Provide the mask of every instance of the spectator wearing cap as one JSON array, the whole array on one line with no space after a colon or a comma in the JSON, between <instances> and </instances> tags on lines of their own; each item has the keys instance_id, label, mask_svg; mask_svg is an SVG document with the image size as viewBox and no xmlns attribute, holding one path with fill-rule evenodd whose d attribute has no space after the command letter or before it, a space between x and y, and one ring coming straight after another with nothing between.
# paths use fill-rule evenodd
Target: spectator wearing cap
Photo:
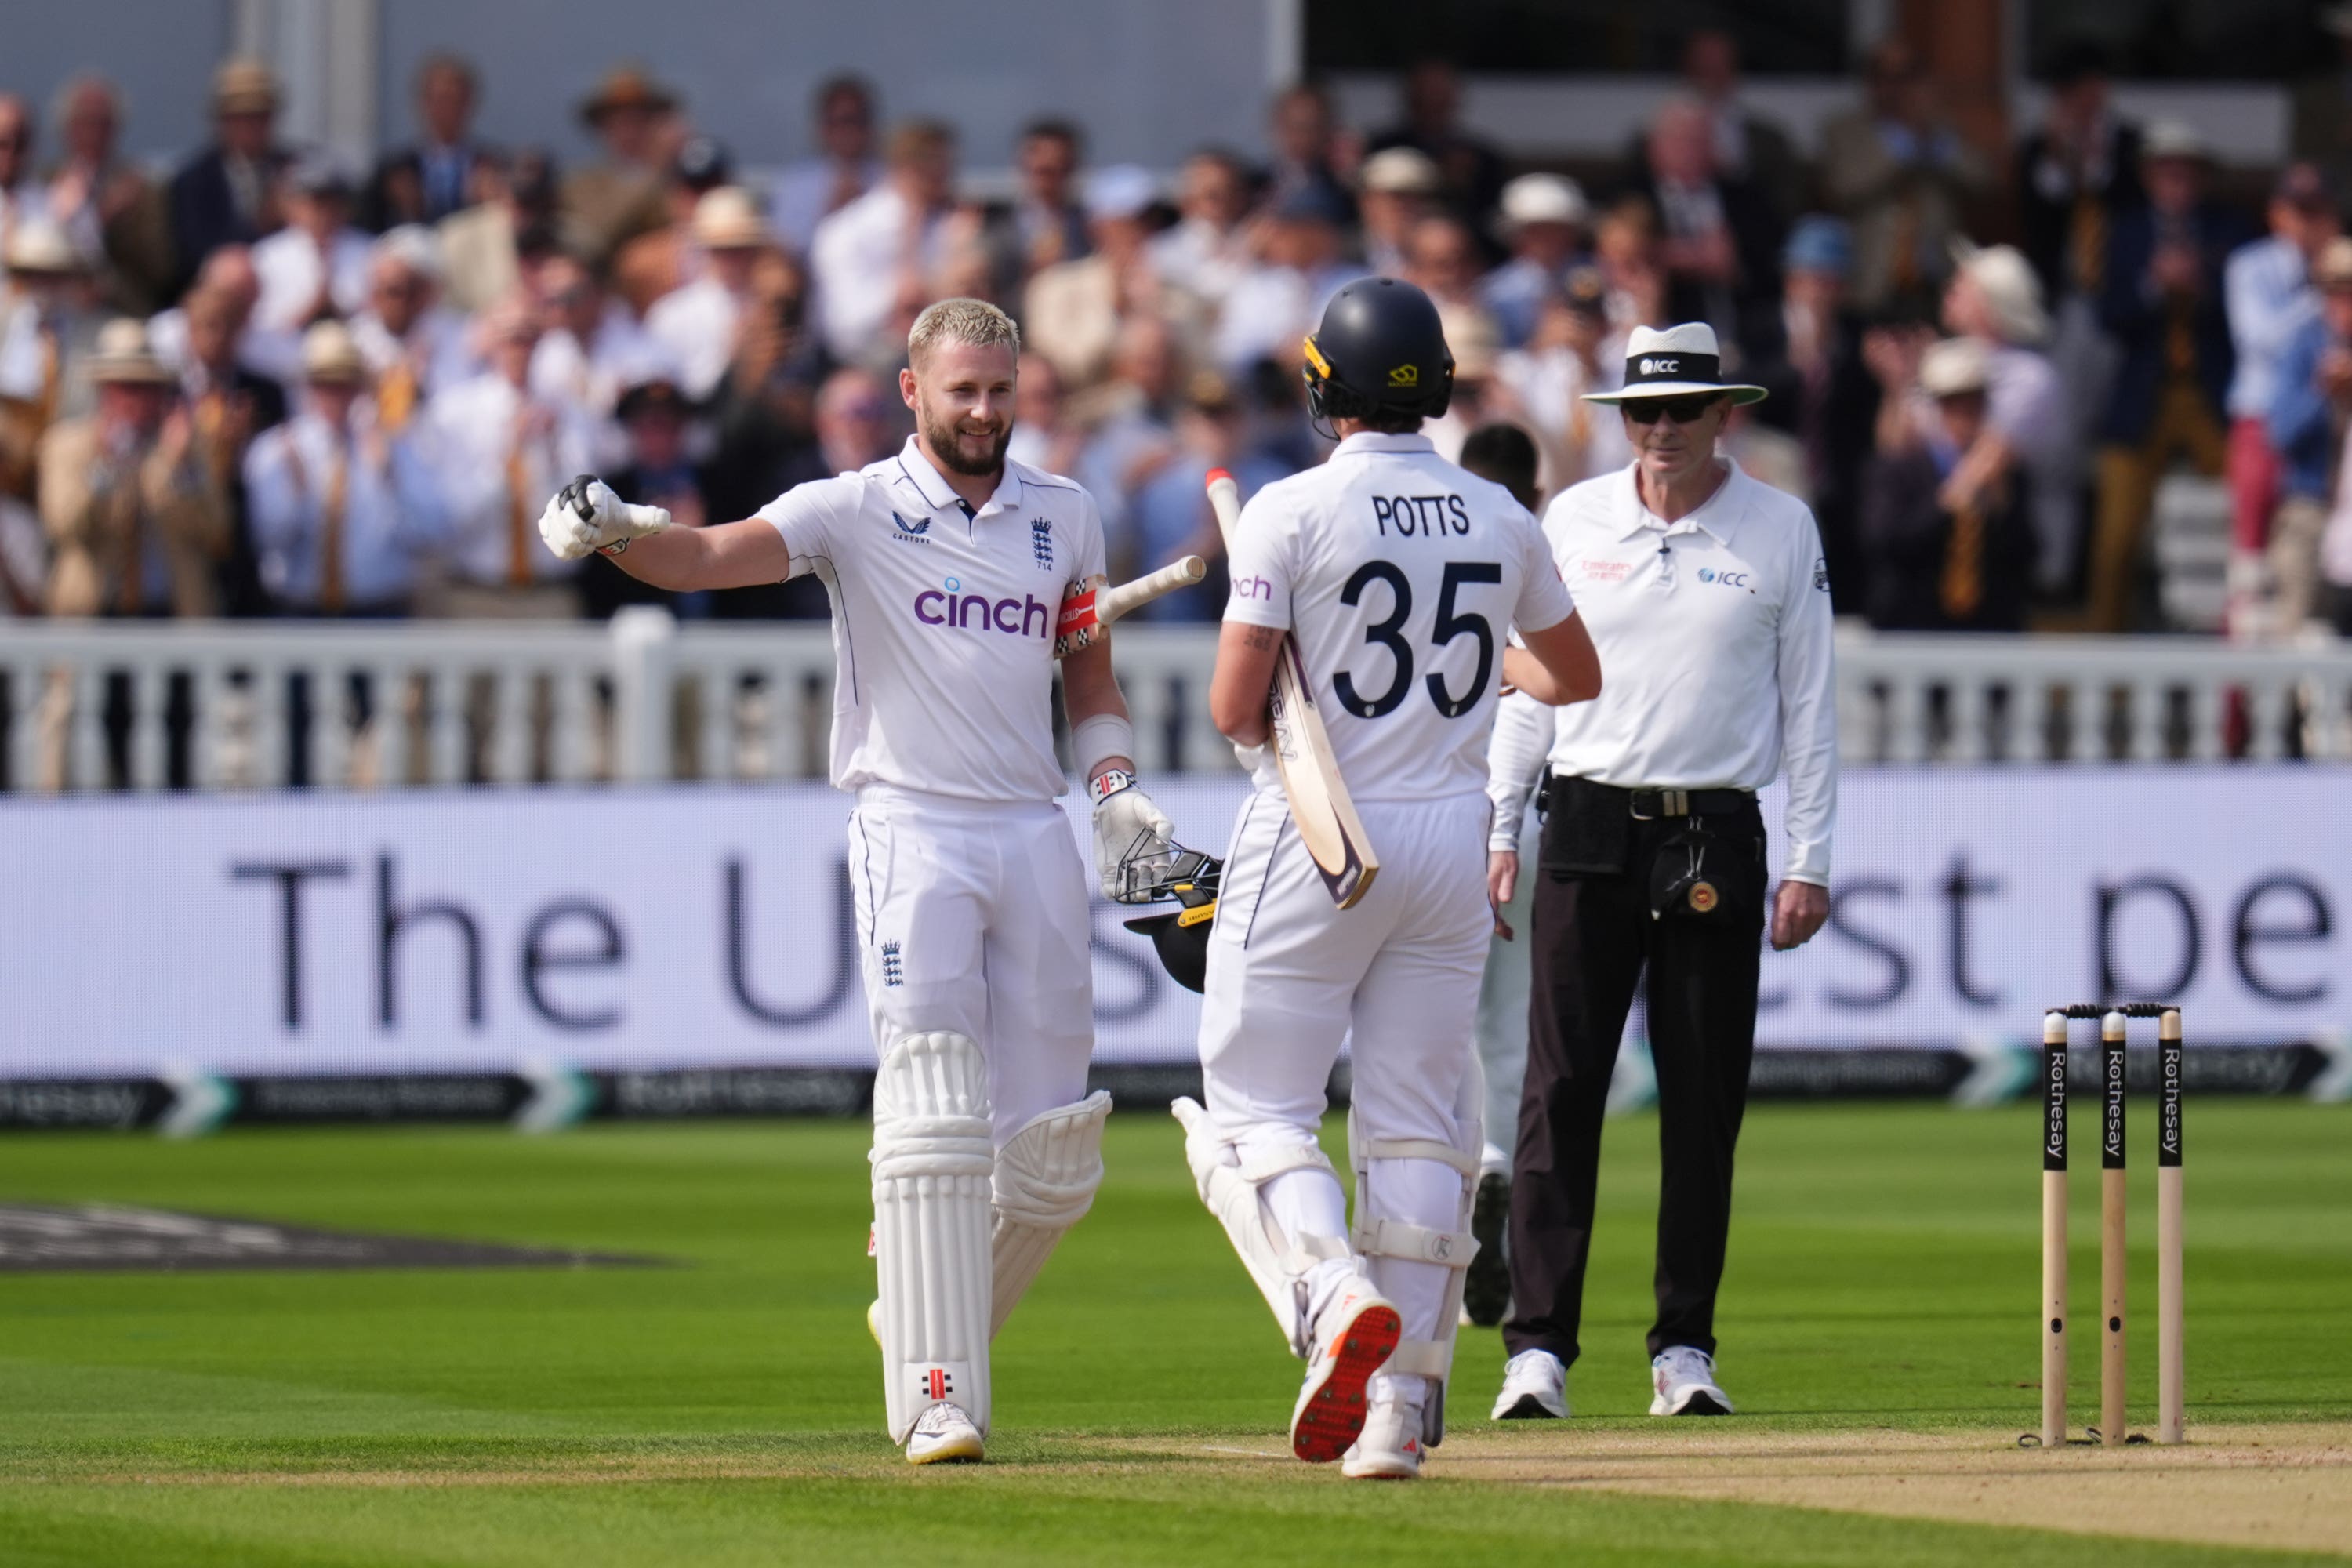
<instances>
[{"instance_id":1,"label":"spectator wearing cap","mask_svg":"<svg viewBox=\"0 0 2352 1568\"><path fill-rule=\"evenodd\" d=\"M227 520L222 500L196 458L192 417L177 402L174 374L150 351L142 324L124 317L107 323L98 335L86 369L98 395L92 413L55 425L43 436L39 455L40 512L54 553L46 600L49 615L64 616L203 616L217 605L213 570L229 546Z\"/></svg>"},{"instance_id":2,"label":"spectator wearing cap","mask_svg":"<svg viewBox=\"0 0 2352 1568\"><path fill-rule=\"evenodd\" d=\"M1622 374L1622 337L1609 323L1609 284L1599 268L1590 264L1571 268L1559 286L1539 304L1535 331L1527 343L1500 356L1496 377L1516 401L1520 422L1536 443L1539 458L1538 486L1546 494L1629 464L1633 455L1619 420L1606 416L1600 405L1585 401L1585 393L1616 390Z\"/></svg>"},{"instance_id":3,"label":"spectator wearing cap","mask_svg":"<svg viewBox=\"0 0 2352 1568\"><path fill-rule=\"evenodd\" d=\"M1149 241L1153 266L1160 277L1215 310L1247 267L1251 227L1247 221L1250 200L1248 172L1237 155L1221 148L1198 150L1187 159L1181 174L1178 222Z\"/></svg>"},{"instance_id":4,"label":"spectator wearing cap","mask_svg":"<svg viewBox=\"0 0 2352 1568\"><path fill-rule=\"evenodd\" d=\"M876 154L877 108L871 85L856 75L840 75L822 82L814 97L812 131L815 154L788 164L776 180L770 199L771 221L782 243L806 256L822 220L866 194L882 178L882 163Z\"/></svg>"},{"instance_id":5,"label":"spectator wearing cap","mask_svg":"<svg viewBox=\"0 0 2352 1568\"><path fill-rule=\"evenodd\" d=\"M105 279L108 304L127 314L146 315L167 298L176 279L169 213L163 188L120 153L119 139L123 117L120 97L111 84L97 76L79 76L59 93L57 119L63 156L47 174L51 216L72 236L93 237L108 266ZM86 250L89 240L77 238Z\"/></svg>"},{"instance_id":6,"label":"spectator wearing cap","mask_svg":"<svg viewBox=\"0 0 2352 1568\"><path fill-rule=\"evenodd\" d=\"M255 439L243 462L250 529L260 557L262 580L281 610L308 616L383 618L408 614L418 559L438 543L443 514L436 479L411 435L385 431L376 418L369 363L348 328L330 320L309 328L302 345L304 395L301 412Z\"/></svg>"},{"instance_id":7,"label":"spectator wearing cap","mask_svg":"<svg viewBox=\"0 0 2352 1568\"><path fill-rule=\"evenodd\" d=\"M1564 176L1539 173L1520 175L1503 187L1498 226L1512 258L1486 276L1480 285L1480 297L1494 320L1505 348L1521 348L1534 333L1542 300L1557 291L1569 268L1581 261L1590 207L1580 184Z\"/></svg>"},{"instance_id":8,"label":"spectator wearing cap","mask_svg":"<svg viewBox=\"0 0 2352 1568\"><path fill-rule=\"evenodd\" d=\"M366 305L373 237L352 225L353 194L350 174L331 153L314 153L296 162L285 177L287 226L253 246L253 263L261 287L254 323L262 331L299 334L320 319L348 317Z\"/></svg>"},{"instance_id":9,"label":"spectator wearing cap","mask_svg":"<svg viewBox=\"0 0 2352 1568\"><path fill-rule=\"evenodd\" d=\"M1349 163L1327 91L1318 84L1300 83L1281 90L1269 107L1268 141L1274 150L1266 178L1266 205L1273 211L1304 190L1315 190L1336 199L1343 210L1342 226L1354 222L1354 205L1344 171Z\"/></svg>"},{"instance_id":10,"label":"spectator wearing cap","mask_svg":"<svg viewBox=\"0 0 2352 1568\"><path fill-rule=\"evenodd\" d=\"M1843 221L1817 214L1797 223L1782 253L1782 294L1771 308L1753 313L1742 339L1748 353L1747 374L1772 393L1757 409L1759 419L1791 436L1801 447L1811 501L1822 530L1834 602L1842 612L1853 601L1862 578L1855 567L1856 508L1863 467L1871 454L1882 392L1863 356L1864 324L1850 304L1846 290L1853 265L1850 232Z\"/></svg>"},{"instance_id":11,"label":"spectator wearing cap","mask_svg":"<svg viewBox=\"0 0 2352 1568\"><path fill-rule=\"evenodd\" d=\"M688 397L699 403L711 396L734 354L738 328L751 288L753 266L773 241L751 194L740 186L720 186L704 195L695 207L693 237L709 260L704 275L656 301L646 316L646 331L677 368L678 384Z\"/></svg>"},{"instance_id":12,"label":"spectator wearing cap","mask_svg":"<svg viewBox=\"0 0 2352 1568\"><path fill-rule=\"evenodd\" d=\"M2206 148L2188 126L2160 120L2147 127L2142 149L2145 202L2117 216L2111 238L2100 321L2117 349L2118 367L2099 432L2098 502L2088 570L2087 595L2090 629L2111 632L2127 630L2134 583L2157 483L2179 458L2208 477L2223 473L2227 452L2225 402L2234 363L2222 282L2229 256L2251 236L2233 211L2206 196Z\"/></svg>"},{"instance_id":13,"label":"spectator wearing cap","mask_svg":"<svg viewBox=\"0 0 2352 1568\"><path fill-rule=\"evenodd\" d=\"M576 474L593 468L593 431L576 405L539 396L530 388L528 371L541 331L532 302L519 296L493 309L477 324L486 370L431 400L429 425L419 437L428 443L447 509L450 574L446 613L469 618L567 618L577 611L572 583L577 563L562 560L540 545L535 521L547 499Z\"/></svg>"},{"instance_id":14,"label":"spectator wearing cap","mask_svg":"<svg viewBox=\"0 0 2352 1568\"><path fill-rule=\"evenodd\" d=\"M881 341L887 323L905 299L924 295L927 278L944 257L947 224L954 201L955 144L953 132L942 121L917 121L899 126L890 137L886 177L865 195L835 211L820 225L810 250L810 268L820 335L825 350L839 361L896 361L904 344Z\"/></svg>"},{"instance_id":15,"label":"spectator wearing cap","mask_svg":"<svg viewBox=\"0 0 2352 1568\"><path fill-rule=\"evenodd\" d=\"M2026 475L2036 541L2035 585L2046 594L2063 586L2081 536L2077 458L2055 372L2037 348L2049 329L2037 279L2021 251L2003 246L1963 248L1943 301L1944 326L1954 335L1974 339L1985 353L1987 416L1965 452L1950 448L1950 429L1917 386L1918 369L1929 339L1923 332L1895 327L1875 329L1864 339L1864 357L1884 389L1875 444L1882 454L1925 443L1945 474L1945 503L1956 510L1982 504L1987 489L2013 468Z\"/></svg>"},{"instance_id":16,"label":"spectator wearing cap","mask_svg":"<svg viewBox=\"0 0 2352 1568\"><path fill-rule=\"evenodd\" d=\"M2267 425L2281 464L2281 492L2267 554L2277 594L2270 626L2290 636L2325 610L2321 565L2324 539L2342 556L2345 526L2333 520L2352 509L2352 493L2344 478L2345 431L2352 423L2352 239L2338 236L2323 248L2313 268L2320 308L2294 335L2282 356L2277 391Z\"/></svg>"},{"instance_id":17,"label":"spectator wearing cap","mask_svg":"<svg viewBox=\"0 0 2352 1568\"><path fill-rule=\"evenodd\" d=\"M529 382L536 396L579 408L598 425L597 472L619 463L620 434L615 420L621 396L628 387L658 384L677 384L676 357L598 283L593 274L575 258L559 254L541 262L534 276L534 291L544 310L544 331L533 352Z\"/></svg>"},{"instance_id":18,"label":"spectator wearing cap","mask_svg":"<svg viewBox=\"0 0 2352 1568\"><path fill-rule=\"evenodd\" d=\"M2324 174L2311 163L2295 163L2282 173L2265 209L2269 234L2234 251L2224 268L2223 295L2236 361L2225 404L2231 420L2227 465L2231 498L2231 547L2227 616L2231 632L2251 632L2263 618L2267 578L2265 559L2279 488L2277 454L2270 443L2267 421L2278 396L2281 360L2286 345L2319 309L2308 275L2312 263L2341 229L2339 213Z\"/></svg>"},{"instance_id":19,"label":"spectator wearing cap","mask_svg":"<svg viewBox=\"0 0 2352 1568\"><path fill-rule=\"evenodd\" d=\"M1462 89L1461 73L1452 63L1440 59L1423 59L1408 69L1402 86L1403 121L1373 138L1369 148L1373 154L1391 147L1410 146L1430 158L1438 169L1444 200L1465 221L1480 222L1494 209L1505 181L1505 162L1496 147L1463 128L1460 115Z\"/></svg>"},{"instance_id":20,"label":"spectator wearing cap","mask_svg":"<svg viewBox=\"0 0 2352 1568\"><path fill-rule=\"evenodd\" d=\"M2010 462L1997 464L1965 500L1955 500L1947 486L1956 455L1976 447L1989 415L1989 366L1985 344L1973 338L1951 338L1930 344L1920 357L1918 392L1930 405L1943 438L1936 443L1906 443L1872 456L1864 476L1860 517L1860 608L1874 628L1890 631L2022 630L2036 546L2027 502L2029 481Z\"/></svg>"},{"instance_id":21,"label":"spectator wearing cap","mask_svg":"<svg viewBox=\"0 0 2352 1568\"><path fill-rule=\"evenodd\" d=\"M660 299L705 275L709 257L695 232L694 217L702 197L719 187L735 184L733 157L719 141L699 133L683 141L671 163L664 196L667 219L662 226L624 244L611 268L612 288L641 320Z\"/></svg>"},{"instance_id":22,"label":"spectator wearing cap","mask_svg":"<svg viewBox=\"0 0 2352 1568\"><path fill-rule=\"evenodd\" d=\"M0 294L0 492L31 499L35 458L45 433L59 420L87 414L96 395L85 364L105 320L93 308L88 265L58 227L44 219L28 219L16 225L0 256L7 275L6 291Z\"/></svg>"},{"instance_id":23,"label":"spectator wearing cap","mask_svg":"<svg viewBox=\"0 0 2352 1568\"><path fill-rule=\"evenodd\" d=\"M481 367L466 318L441 300L438 249L431 229L405 224L381 235L371 249L367 303L350 321L351 334L373 378L375 418L390 433L403 433L432 395L472 377Z\"/></svg>"},{"instance_id":24,"label":"spectator wearing cap","mask_svg":"<svg viewBox=\"0 0 2352 1568\"><path fill-rule=\"evenodd\" d=\"M1437 166L1427 155L1412 147L1392 147L1369 156L1360 169L1358 207L1365 264L1370 271L1384 276L1402 278L1409 264L1407 251L1412 234L1421 222L1438 211L1441 183Z\"/></svg>"},{"instance_id":25,"label":"spectator wearing cap","mask_svg":"<svg viewBox=\"0 0 2352 1568\"><path fill-rule=\"evenodd\" d=\"M1659 219L1659 258L1669 289L1665 310L1677 320L1706 319L1724 341L1735 341L1743 314L1779 293L1778 261L1780 230L1769 202L1754 188L1722 174L1716 167L1712 123L1706 107L1694 100L1675 98L1663 106L1653 119L1646 140L1647 176L1635 191L1649 201Z\"/></svg>"},{"instance_id":26,"label":"spectator wearing cap","mask_svg":"<svg viewBox=\"0 0 2352 1568\"><path fill-rule=\"evenodd\" d=\"M1235 283L1220 315L1213 340L1213 359L1228 376L1244 374L1260 358L1271 358L1286 366L1297 365L1306 334L1313 329L1328 300L1359 271L1342 261L1343 230L1349 210L1342 195L1318 185L1307 184L1286 197L1271 215L1262 260Z\"/></svg>"},{"instance_id":27,"label":"spectator wearing cap","mask_svg":"<svg viewBox=\"0 0 2352 1568\"><path fill-rule=\"evenodd\" d=\"M472 134L479 97L479 79L471 63L455 54L439 52L427 56L417 67L412 81L413 101L420 135L417 141L386 154L377 164L369 182L362 209L367 226L378 233L400 225L432 225L472 205L477 198L475 172L488 152Z\"/></svg>"},{"instance_id":28,"label":"spectator wearing cap","mask_svg":"<svg viewBox=\"0 0 2352 1568\"><path fill-rule=\"evenodd\" d=\"M1985 161L1961 139L1939 108L1933 80L1907 42L1891 36L1872 48L1866 67L1864 103L1824 126L1819 178L1824 203L1853 226L1856 259L1852 291L1857 308L1874 316L1896 309L1924 310L1950 271L1950 244L1961 234L1963 206L1990 189L1992 174Z\"/></svg>"},{"instance_id":29,"label":"spectator wearing cap","mask_svg":"<svg viewBox=\"0 0 2352 1568\"><path fill-rule=\"evenodd\" d=\"M276 184L289 157L273 140L279 89L273 73L258 60L236 58L224 62L215 74L211 99L215 141L183 165L170 182L169 201L173 246L183 283L192 279L212 251L226 244L250 244L278 226Z\"/></svg>"},{"instance_id":30,"label":"spectator wearing cap","mask_svg":"<svg viewBox=\"0 0 2352 1568\"><path fill-rule=\"evenodd\" d=\"M664 217L663 194L678 102L675 93L637 67L624 65L610 70L580 106L580 116L600 141L604 155L597 163L572 171L561 184L561 207L568 243L597 268L607 266L629 239L661 226Z\"/></svg>"},{"instance_id":31,"label":"spectator wearing cap","mask_svg":"<svg viewBox=\"0 0 2352 1568\"><path fill-rule=\"evenodd\" d=\"M1149 246L1148 215L1157 197L1157 183L1150 173L1137 165L1118 165L1096 171L1088 183L1087 197L1091 253L1040 270L1027 289L1023 315L1027 345L1055 366L1066 392L1079 395L1107 375L1121 323L1129 315L1150 314L1167 324L1188 351L1202 330L1203 313L1198 301L1160 276Z\"/></svg>"},{"instance_id":32,"label":"spectator wearing cap","mask_svg":"<svg viewBox=\"0 0 2352 1568\"><path fill-rule=\"evenodd\" d=\"M675 527L700 528L710 519L705 477L688 451L693 407L677 382L656 376L626 387L616 403L616 415L624 437L624 456L618 467L606 470L605 481L624 501L667 509ZM621 606L642 604L678 605L679 596L637 581L599 555L584 562L580 581L582 612L590 618L606 619Z\"/></svg>"},{"instance_id":33,"label":"spectator wearing cap","mask_svg":"<svg viewBox=\"0 0 2352 1568\"><path fill-rule=\"evenodd\" d=\"M1073 122L1056 118L1034 121L1022 131L1015 153L1018 190L1011 202L989 205L982 214L983 237L989 252L992 291L1001 300L1021 300L1029 282L1045 268L1083 258L1088 253L1094 190L1081 202L1082 133Z\"/></svg>"},{"instance_id":34,"label":"spectator wearing cap","mask_svg":"<svg viewBox=\"0 0 2352 1568\"><path fill-rule=\"evenodd\" d=\"M1785 223L1803 210L1810 183L1803 162L1787 132L1775 121L1752 110L1741 100L1742 79L1738 43L1727 31L1703 27L1688 35L1682 55L1681 73L1685 92L1704 109L1708 118L1715 166L1724 177L1748 184L1763 196L1779 220ZM1646 174L1646 142L1637 138L1630 153L1635 172Z\"/></svg>"}]
</instances>

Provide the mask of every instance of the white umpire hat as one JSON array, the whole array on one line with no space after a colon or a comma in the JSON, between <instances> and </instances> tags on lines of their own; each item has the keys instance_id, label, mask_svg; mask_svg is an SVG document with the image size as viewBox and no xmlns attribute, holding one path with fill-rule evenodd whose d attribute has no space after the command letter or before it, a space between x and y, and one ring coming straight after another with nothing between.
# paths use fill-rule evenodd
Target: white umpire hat
<instances>
[{"instance_id":1,"label":"white umpire hat","mask_svg":"<svg viewBox=\"0 0 2352 1568\"><path fill-rule=\"evenodd\" d=\"M1769 395L1763 386L1722 381L1720 348L1714 329L1705 322L1685 322L1661 329L1634 326L1628 340L1623 385L1618 389L1584 395L1584 401L1612 405L1631 400L1724 394L1737 405L1761 402Z\"/></svg>"}]
</instances>

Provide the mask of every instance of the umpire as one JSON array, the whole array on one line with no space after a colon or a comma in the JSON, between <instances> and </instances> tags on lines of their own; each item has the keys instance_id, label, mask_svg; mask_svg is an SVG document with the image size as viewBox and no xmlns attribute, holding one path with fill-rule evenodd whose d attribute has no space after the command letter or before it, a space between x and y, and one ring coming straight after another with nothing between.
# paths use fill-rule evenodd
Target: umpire
<instances>
[{"instance_id":1,"label":"umpire","mask_svg":"<svg viewBox=\"0 0 2352 1568\"><path fill-rule=\"evenodd\" d=\"M1548 750L1544 823L1532 904L1530 1039L1515 1155L1508 1248L1513 1310L1503 1333L1510 1357L1494 1417L1567 1416L1566 1368L1575 1361L1603 1119L1613 1066L1636 985L1643 981L1661 1119L1662 1177L1651 1352L1655 1415L1728 1414L1733 1405L1715 1378L1714 1307L1725 1259L1734 1157L1749 1079L1767 900L1766 833L1755 794L1787 766L1786 869L1769 910L1771 943L1784 951L1808 941L1823 923L1836 784L1832 613L1820 535L1805 504L1751 478L1716 449L1731 407L1762 399L1764 388L1724 382L1713 330L1695 323L1632 331L1622 388L1585 399L1619 405L1634 463L1567 489L1548 508L1543 527L1599 652L1608 683L1598 700L1554 710L1496 739L1490 890L1507 901L1520 870L1514 833Z\"/></svg>"}]
</instances>

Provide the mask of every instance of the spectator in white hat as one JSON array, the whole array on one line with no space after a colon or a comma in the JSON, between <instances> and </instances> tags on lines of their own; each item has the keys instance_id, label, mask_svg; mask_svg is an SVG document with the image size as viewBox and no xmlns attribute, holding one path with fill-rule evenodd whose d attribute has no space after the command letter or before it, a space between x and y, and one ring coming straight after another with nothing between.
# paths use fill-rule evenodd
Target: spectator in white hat
<instances>
[{"instance_id":1,"label":"spectator in white hat","mask_svg":"<svg viewBox=\"0 0 2352 1568\"><path fill-rule=\"evenodd\" d=\"M284 180L287 226L253 246L253 263L261 286L254 322L260 330L298 334L318 319L352 316L366 304L373 238L352 224L354 181L331 154L312 153L294 163Z\"/></svg>"},{"instance_id":2,"label":"spectator in white hat","mask_svg":"<svg viewBox=\"0 0 2352 1568\"><path fill-rule=\"evenodd\" d=\"M1382 276L1402 277L1409 267L1407 253L1412 234L1423 220L1437 213L1442 183L1437 166L1427 155L1410 146L1390 147L1366 159L1360 172L1359 208L1365 261L1369 269Z\"/></svg>"},{"instance_id":3,"label":"spectator in white hat","mask_svg":"<svg viewBox=\"0 0 2352 1568\"><path fill-rule=\"evenodd\" d=\"M758 258L773 241L751 195L740 186L719 186L703 195L695 208L691 234L708 255L709 267L701 277L658 300L646 316L646 331L678 367L681 387L691 401L703 402L714 392L734 353L737 330Z\"/></svg>"},{"instance_id":4,"label":"spectator in white hat","mask_svg":"<svg viewBox=\"0 0 2352 1568\"><path fill-rule=\"evenodd\" d=\"M1498 228L1512 252L1511 259L1487 275L1479 289L1507 350L1520 347L1533 335L1541 302L1559 287L1569 268L1581 259L1591 209L1580 184L1564 176L1539 173L1518 176L1503 188Z\"/></svg>"},{"instance_id":5,"label":"spectator in white hat","mask_svg":"<svg viewBox=\"0 0 2352 1568\"><path fill-rule=\"evenodd\" d=\"M1974 448L1989 414L1990 363L1985 345L1974 338L1952 338L1933 343L1921 354L1918 391L1931 404L1945 437L1936 449L1919 443L1877 453L1866 467L1858 534L1864 578L1857 599L1874 628L1897 631L2020 630L2023 627L2035 543L2026 500L2031 481L2004 462L1973 497L1956 505L1945 491L1949 460L1939 455Z\"/></svg>"}]
</instances>

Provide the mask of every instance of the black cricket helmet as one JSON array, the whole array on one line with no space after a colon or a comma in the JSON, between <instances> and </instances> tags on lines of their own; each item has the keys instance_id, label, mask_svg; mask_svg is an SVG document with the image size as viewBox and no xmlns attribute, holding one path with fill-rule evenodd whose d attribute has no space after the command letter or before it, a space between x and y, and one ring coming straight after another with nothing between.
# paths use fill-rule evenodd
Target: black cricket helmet
<instances>
[{"instance_id":1,"label":"black cricket helmet","mask_svg":"<svg viewBox=\"0 0 2352 1568\"><path fill-rule=\"evenodd\" d=\"M1164 879L1150 891L1153 900L1174 900L1178 909L1125 921L1127 929L1150 937L1163 968L1180 985L1197 993L1203 991L1208 945L1217 907L1222 862L1198 851L1180 850Z\"/></svg>"},{"instance_id":2,"label":"black cricket helmet","mask_svg":"<svg viewBox=\"0 0 2352 1568\"><path fill-rule=\"evenodd\" d=\"M1454 367L1435 305L1423 291L1408 281L1370 276L1346 285L1330 300L1317 331L1305 341L1303 371L1310 413L1316 419L1360 418L1384 412L1434 417L1444 415L1450 401Z\"/></svg>"}]
</instances>

